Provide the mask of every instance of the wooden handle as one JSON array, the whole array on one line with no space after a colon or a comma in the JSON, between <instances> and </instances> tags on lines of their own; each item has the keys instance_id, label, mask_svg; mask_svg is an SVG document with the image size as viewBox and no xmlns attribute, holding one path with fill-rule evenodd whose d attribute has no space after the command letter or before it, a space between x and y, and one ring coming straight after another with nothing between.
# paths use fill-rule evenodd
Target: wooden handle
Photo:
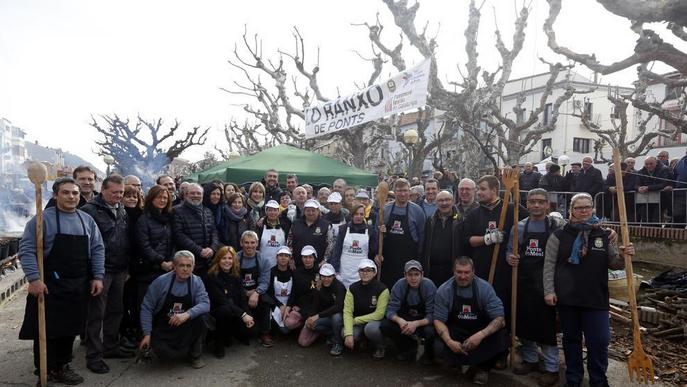
<instances>
[{"instance_id":1,"label":"wooden handle","mask_svg":"<svg viewBox=\"0 0 687 387\"><path fill-rule=\"evenodd\" d=\"M616 193L620 223L621 235L623 246L629 246L630 242L629 230L628 230L626 209L620 156L618 149L614 149L613 158L615 175L616 189ZM633 333L635 344L639 343L641 347L640 332L640 328L638 316L636 296L634 288L634 276L631 256L622 252L625 263L625 267L630 307L633 324Z\"/></svg>"},{"instance_id":2,"label":"wooden handle","mask_svg":"<svg viewBox=\"0 0 687 387\"><path fill-rule=\"evenodd\" d=\"M505 190L504 195L498 226L498 230L502 231L504 230L505 222L507 214L508 204L511 194L510 190ZM493 285L495 270L496 267L501 243L495 244L492 256L491 264L489 273L488 282Z\"/></svg>"},{"instance_id":3,"label":"wooden handle","mask_svg":"<svg viewBox=\"0 0 687 387\"><path fill-rule=\"evenodd\" d=\"M45 181L47 176L47 168L41 163L33 162L28 165L28 177L34 183L35 189L36 218L36 254L40 280L44 283L44 266L43 261L44 257L43 230L42 193L42 185ZM39 344L39 372L41 386L48 386L47 369L47 346L46 327L45 304L44 294L38 296L38 322Z\"/></svg>"},{"instance_id":4,"label":"wooden handle","mask_svg":"<svg viewBox=\"0 0 687 387\"><path fill-rule=\"evenodd\" d=\"M383 181L378 184L377 190L377 196L379 204L379 211L378 222L377 226L379 230L378 235L378 251L377 255L381 257L383 256L383 242L384 236L381 231L381 227L384 222L384 209L386 201L388 196L389 188L388 184ZM380 260L379 266L377 272L377 280L380 280L381 276L381 271L382 261Z\"/></svg>"},{"instance_id":5,"label":"wooden handle","mask_svg":"<svg viewBox=\"0 0 687 387\"><path fill-rule=\"evenodd\" d=\"M518 264L512 267L511 302L511 337L510 360L511 367L513 367L514 363L516 347L516 329L517 307L518 274ZM519 255L519 232L518 228L519 208L520 199L519 182L516 182L514 186L513 203L514 201L514 215L512 239L512 248L513 254Z\"/></svg>"}]
</instances>

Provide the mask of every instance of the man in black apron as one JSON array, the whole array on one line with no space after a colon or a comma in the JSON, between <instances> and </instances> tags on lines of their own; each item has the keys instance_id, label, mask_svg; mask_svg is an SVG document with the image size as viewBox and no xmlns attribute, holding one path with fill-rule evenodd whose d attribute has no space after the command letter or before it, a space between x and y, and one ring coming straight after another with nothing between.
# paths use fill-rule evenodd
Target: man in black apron
<instances>
[{"instance_id":1,"label":"man in black apron","mask_svg":"<svg viewBox=\"0 0 687 387\"><path fill-rule=\"evenodd\" d=\"M388 286L393 286L397 280L403 277L403 270L406 262L421 255L421 249L424 241L425 213L418 205L410 201L410 185L406 179L400 178L394 183L395 201L386 205L384 209L384 227L382 231L384 236L384 257L378 256L374 260L381 269L381 282Z\"/></svg>"},{"instance_id":2,"label":"man in black apron","mask_svg":"<svg viewBox=\"0 0 687 387\"><path fill-rule=\"evenodd\" d=\"M36 253L36 222L35 217L27 223L19 249L23 269L29 281L29 285L24 320L18 337L23 340L34 340L34 365L39 369L38 310L38 296L45 297L47 349L47 368L49 381L72 385L81 383L85 380L68 366L72 359L72 349L75 338L81 331L84 325L88 300L92 296L97 296L102 292L103 286L102 279L104 275L104 245L95 221L87 214L77 209L80 197L78 184L71 178L62 178L53 183L53 197L57 206L44 210L44 282L39 278Z\"/></svg>"},{"instance_id":3,"label":"man in black apron","mask_svg":"<svg viewBox=\"0 0 687 387\"><path fill-rule=\"evenodd\" d=\"M424 352L420 360L422 364L431 365L434 360L434 349L433 345L435 332L432 322L433 316L434 297L436 292L436 287L430 279L424 278L422 265L416 259L406 262L405 269L405 278L396 282L391 291L390 299L386 312L386 317L382 322L380 328L383 334L393 340L399 352L397 359L403 361L415 361L417 348L416 336L424 339Z\"/></svg>"},{"instance_id":4,"label":"man in black apron","mask_svg":"<svg viewBox=\"0 0 687 387\"><path fill-rule=\"evenodd\" d=\"M548 193L543 189L533 189L527 193L526 201L529 217L518 223L519 233L519 252L513 253L511 240L507 246L508 263L518 267L518 294L516 334L522 345L520 349L523 362L513 368L513 373L523 375L539 370L539 358L537 345L541 346L541 350L544 358L544 372L539 379L540 386L549 386L557 384L559 379L559 352L556 339L556 314L555 307L547 305L544 300L543 272L546 244L551 233L563 226L562 222L546 215L549 206Z\"/></svg>"},{"instance_id":5,"label":"man in black apron","mask_svg":"<svg viewBox=\"0 0 687 387\"><path fill-rule=\"evenodd\" d=\"M139 346L143 350L150 348L161 359L175 359L188 357L193 368L201 368L206 365L201 358L202 352L202 347L207 329L206 317L210 309L210 301L201 278L193 274L195 260L193 254L185 249L176 253L174 259L174 271L163 275L154 280L148 289L141 307L141 323L144 336Z\"/></svg>"},{"instance_id":6,"label":"man in black apron","mask_svg":"<svg viewBox=\"0 0 687 387\"><path fill-rule=\"evenodd\" d=\"M438 290L435 299L434 324L437 335L441 340L435 340L435 353L443 355L445 362L449 365L473 365L475 369L473 383L482 385L488 383L488 373L507 346L503 305L488 282L475 276L474 267L471 259L467 257L458 257L454 263L454 280L442 284Z\"/></svg>"}]
</instances>

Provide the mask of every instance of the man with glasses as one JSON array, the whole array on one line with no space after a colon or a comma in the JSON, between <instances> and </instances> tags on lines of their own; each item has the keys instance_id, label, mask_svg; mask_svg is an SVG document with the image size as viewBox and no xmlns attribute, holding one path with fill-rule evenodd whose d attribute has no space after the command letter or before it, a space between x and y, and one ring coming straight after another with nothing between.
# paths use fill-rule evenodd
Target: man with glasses
<instances>
[{"instance_id":1,"label":"man with glasses","mask_svg":"<svg viewBox=\"0 0 687 387\"><path fill-rule=\"evenodd\" d=\"M459 182L458 187L458 198L456 207L458 211L462 218L463 218L472 210L479 207L479 203L475 200L476 192L477 191L475 182L471 179L465 178Z\"/></svg>"},{"instance_id":2,"label":"man with glasses","mask_svg":"<svg viewBox=\"0 0 687 387\"><path fill-rule=\"evenodd\" d=\"M512 266L518 266L517 336L522 344L521 349L522 363L514 367L513 372L518 375L524 375L539 370L539 358L537 345L541 347L544 360L544 371L538 381L540 386L552 386L559 382L559 353L556 340L556 313L554 307L547 305L544 301L543 278L543 268L547 241L551 233L565 225L561 218L546 216L549 205L548 194L546 190L538 188L529 191L526 197L526 204L530 216L518 222L518 251L512 250L512 229L507 247L507 261Z\"/></svg>"}]
</instances>

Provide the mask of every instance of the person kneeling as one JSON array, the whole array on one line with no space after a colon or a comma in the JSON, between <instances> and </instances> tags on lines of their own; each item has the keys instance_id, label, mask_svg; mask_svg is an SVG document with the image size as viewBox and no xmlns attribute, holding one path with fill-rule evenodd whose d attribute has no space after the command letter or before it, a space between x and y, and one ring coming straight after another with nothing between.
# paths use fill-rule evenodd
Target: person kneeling
<instances>
[{"instance_id":1,"label":"person kneeling","mask_svg":"<svg viewBox=\"0 0 687 387\"><path fill-rule=\"evenodd\" d=\"M454 276L439 287L435 297L434 324L437 334L442 340L435 340L435 353L442 354L447 365L474 365L476 370L472 383L483 385L488 383L488 373L498 357L507 347L503 304L489 283L474 275L474 265L470 257L458 257L453 264Z\"/></svg>"},{"instance_id":2,"label":"person kneeling","mask_svg":"<svg viewBox=\"0 0 687 387\"><path fill-rule=\"evenodd\" d=\"M206 315L210 310L210 302L203 283L199 277L193 274L195 259L193 254L187 250L181 250L176 253L173 260L174 270L155 279L150 286L141 305L141 323L144 336L139 345L141 350L151 349L159 359L173 359L189 356L192 368L201 368L205 365L201 358L202 346L207 330Z\"/></svg>"},{"instance_id":3,"label":"person kneeling","mask_svg":"<svg viewBox=\"0 0 687 387\"><path fill-rule=\"evenodd\" d=\"M358 266L358 270L361 280L352 284L347 291L344 302L343 317L344 323L343 334L345 346L350 349L354 349L355 341L359 341L364 335L374 348L373 359L380 360L384 358L385 354L384 339L380 330L380 325L385 313L389 298L389 292L386 286L375 278L377 270L375 263L368 259L362 259Z\"/></svg>"},{"instance_id":4,"label":"person kneeling","mask_svg":"<svg viewBox=\"0 0 687 387\"><path fill-rule=\"evenodd\" d=\"M432 364L434 359L433 344L435 333L433 325L434 299L437 289L434 283L429 278L424 278L422 265L417 260L410 260L405 265L405 277L398 280L392 288L390 299L386 313L386 317L381 324L381 332L393 340L399 352L397 359L403 361L415 360L417 351L417 342L415 337L424 337L424 352L422 356L421 363L428 365Z\"/></svg>"},{"instance_id":5,"label":"person kneeling","mask_svg":"<svg viewBox=\"0 0 687 387\"><path fill-rule=\"evenodd\" d=\"M332 344L330 351L331 356L338 356L342 354L343 348L341 333L343 322L342 314L346 290L344 286L339 280L335 278L335 272L334 267L330 264L324 263L319 271L319 278L313 299L311 310L299 335L298 344L303 347L307 347L313 344L318 337L322 334L329 335L328 339Z\"/></svg>"},{"instance_id":6,"label":"person kneeling","mask_svg":"<svg viewBox=\"0 0 687 387\"><path fill-rule=\"evenodd\" d=\"M224 246L217 251L208 271L207 286L211 304L211 314L216 320L216 328L214 338L214 353L217 358L223 358L225 354L225 346L230 345L232 336L245 345L248 345L254 323L253 317L249 314L250 310L248 306L246 292L241 283L240 274L240 264L234 249L229 246Z\"/></svg>"}]
</instances>

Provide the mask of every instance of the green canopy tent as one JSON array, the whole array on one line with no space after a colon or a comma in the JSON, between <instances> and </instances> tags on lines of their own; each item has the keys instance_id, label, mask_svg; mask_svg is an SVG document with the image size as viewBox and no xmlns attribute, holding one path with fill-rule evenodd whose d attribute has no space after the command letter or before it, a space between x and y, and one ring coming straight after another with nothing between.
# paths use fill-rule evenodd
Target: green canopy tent
<instances>
[{"instance_id":1,"label":"green canopy tent","mask_svg":"<svg viewBox=\"0 0 687 387\"><path fill-rule=\"evenodd\" d=\"M308 183L312 185L330 184L337 178L344 178L349 185L360 186L376 186L377 182L376 174L353 167L336 160L286 144L282 144L262 151L256 154L242 157L234 160L227 161L193 175L186 176L183 180L188 181L202 183L214 180L231 181L240 184L255 181L260 181L264 176L265 171L272 168L280 172L280 182L284 184L285 174L294 173L298 176L299 183Z\"/></svg>"}]
</instances>

